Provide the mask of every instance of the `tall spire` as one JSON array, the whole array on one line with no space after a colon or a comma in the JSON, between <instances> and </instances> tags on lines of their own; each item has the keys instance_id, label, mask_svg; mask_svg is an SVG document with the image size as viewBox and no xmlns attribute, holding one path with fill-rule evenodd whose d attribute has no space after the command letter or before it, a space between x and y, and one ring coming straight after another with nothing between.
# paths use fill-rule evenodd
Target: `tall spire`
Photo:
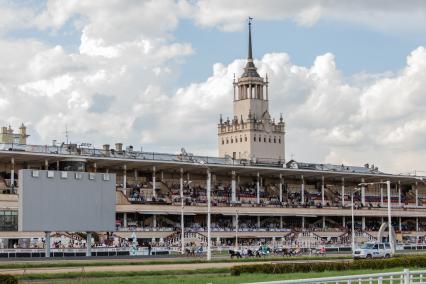
<instances>
[{"instance_id":1,"label":"tall spire","mask_svg":"<svg viewBox=\"0 0 426 284\"><path fill-rule=\"evenodd\" d=\"M251 21L254 19L250 17L248 19L249 34L248 51L248 60L253 60L252 53L252 47L251 30Z\"/></svg>"},{"instance_id":2,"label":"tall spire","mask_svg":"<svg viewBox=\"0 0 426 284\"><path fill-rule=\"evenodd\" d=\"M244 69L244 74L243 72L242 77L260 77L258 73L257 74L257 69L254 64L253 62L252 49L251 28L251 26L253 18L249 17L248 20L249 35L248 50L248 54L247 63Z\"/></svg>"}]
</instances>

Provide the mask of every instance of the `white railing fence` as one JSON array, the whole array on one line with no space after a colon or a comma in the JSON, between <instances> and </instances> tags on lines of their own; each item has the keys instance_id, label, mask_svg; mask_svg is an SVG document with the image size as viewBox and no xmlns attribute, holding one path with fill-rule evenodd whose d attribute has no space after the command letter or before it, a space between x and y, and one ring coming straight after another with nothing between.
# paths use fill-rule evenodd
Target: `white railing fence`
<instances>
[{"instance_id":1,"label":"white railing fence","mask_svg":"<svg viewBox=\"0 0 426 284\"><path fill-rule=\"evenodd\" d=\"M392 284L401 284L422 283L426 283L426 270L411 271L408 269L404 269L403 271L397 272L379 273L373 274L355 275L347 276L329 277L317 278L294 280L272 281L267 282L263 282L249 283L252 284L356 284L383 284L387 283Z\"/></svg>"}]
</instances>

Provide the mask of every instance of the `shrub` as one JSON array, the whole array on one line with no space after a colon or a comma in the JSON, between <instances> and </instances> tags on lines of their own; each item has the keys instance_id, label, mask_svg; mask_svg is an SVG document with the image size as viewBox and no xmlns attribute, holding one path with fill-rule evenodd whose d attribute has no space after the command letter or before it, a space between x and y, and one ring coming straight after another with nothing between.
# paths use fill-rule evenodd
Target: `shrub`
<instances>
[{"instance_id":1,"label":"shrub","mask_svg":"<svg viewBox=\"0 0 426 284\"><path fill-rule=\"evenodd\" d=\"M413 255L411 256L403 256L394 258L386 259L356 260L351 262L347 261L321 262L290 263L272 263L256 265L256 264L251 265L235 266L231 268L231 275L239 275L242 273L256 273L279 274L301 272L303 273L310 272L339 271L351 269L378 269L376 270L399 267L413 267L426 268L426 255Z\"/></svg>"},{"instance_id":2,"label":"shrub","mask_svg":"<svg viewBox=\"0 0 426 284\"><path fill-rule=\"evenodd\" d=\"M14 276L6 274L0 274L0 283L5 284L17 284L18 282L17 278L14 277Z\"/></svg>"}]
</instances>

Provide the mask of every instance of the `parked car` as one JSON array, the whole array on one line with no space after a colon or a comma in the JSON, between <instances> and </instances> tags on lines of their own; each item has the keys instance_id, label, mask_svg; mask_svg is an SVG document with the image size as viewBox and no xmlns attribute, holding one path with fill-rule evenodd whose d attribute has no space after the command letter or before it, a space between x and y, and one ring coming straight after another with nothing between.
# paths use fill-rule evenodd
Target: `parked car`
<instances>
[{"instance_id":1,"label":"parked car","mask_svg":"<svg viewBox=\"0 0 426 284\"><path fill-rule=\"evenodd\" d=\"M353 253L353 258L356 259L363 259L382 258L388 258L393 256L393 254L391 246L389 243L365 243L361 248L357 248Z\"/></svg>"}]
</instances>

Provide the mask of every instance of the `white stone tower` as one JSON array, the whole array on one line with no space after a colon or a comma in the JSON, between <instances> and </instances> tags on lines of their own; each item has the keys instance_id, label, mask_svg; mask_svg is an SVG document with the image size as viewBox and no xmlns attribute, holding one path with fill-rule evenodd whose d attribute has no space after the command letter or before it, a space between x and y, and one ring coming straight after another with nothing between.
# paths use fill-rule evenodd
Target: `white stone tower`
<instances>
[{"instance_id":1,"label":"white stone tower","mask_svg":"<svg viewBox=\"0 0 426 284\"><path fill-rule=\"evenodd\" d=\"M258 161L285 162L285 143L284 139L285 131L285 125L281 114L278 122L271 118L268 109L268 81L267 74L265 79L259 75L253 61L252 52L251 27L251 19L249 18L248 60L242 75L234 83L233 118L224 120L221 115L218 127L219 156L224 157L228 155L235 159L254 159Z\"/></svg>"}]
</instances>

